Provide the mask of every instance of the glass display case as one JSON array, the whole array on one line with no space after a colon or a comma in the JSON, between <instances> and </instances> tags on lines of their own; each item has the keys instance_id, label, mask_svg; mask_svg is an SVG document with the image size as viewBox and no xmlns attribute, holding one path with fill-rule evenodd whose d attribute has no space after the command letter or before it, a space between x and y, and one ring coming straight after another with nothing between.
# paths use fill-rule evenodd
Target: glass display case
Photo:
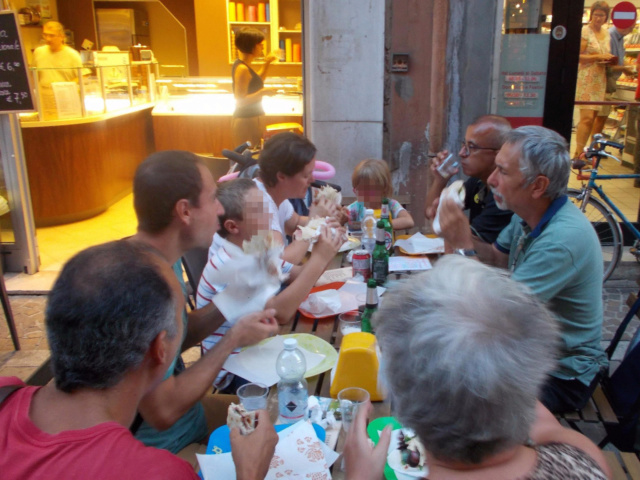
<instances>
[{"instance_id":1,"label":"glass display case","mask_svg":"<svg viewBox=\"0 0 640 480\"><path fill-rule=\"evenodd\" d=\"M156 150L186 150L202 154L220 156L223 149L233 148L237 146L232 144L231 122L235 106L230 77L199 77L171 78L163 77L157 80L158 96L152 115ZM263 97L262 101L265 112L265 125L292 122L303 124L302 77L268 77L265 83L267 87L276 88L279 93L273 96Z\"/></svg>"},{"instance_id":2,"label":"glass display case","mask_svg":"<svg viewBox=\"0 0 640 480\"><path fill-rule=\"evenodd\" d=\"M21 122L39 121L65 121L103 115L121 111L134 107L153 103L156 99L157 62L146 61L126 62L119 62L107 64L87 64L79 68L30 68L37 101L37 114L20 114Z\"/></svg>"},{"instance_id":3,"label":"glass display case","mask_svg":"<svg viewBox=\"0 0 640 480\"><path fill-rule=\"evenodd\" d=\"M158 99L152 115L232 115L235 108L235 100L232 93L231 77L191 77L181 78L163 77L157 80L158 94ZM300 77L269 77L265 82L266 87L278 89L278 94L273 96L265 96L262 101L266 115L284 115L301 116L303 111L302 90L302 81Z\"/></svg>"}]
</instances>

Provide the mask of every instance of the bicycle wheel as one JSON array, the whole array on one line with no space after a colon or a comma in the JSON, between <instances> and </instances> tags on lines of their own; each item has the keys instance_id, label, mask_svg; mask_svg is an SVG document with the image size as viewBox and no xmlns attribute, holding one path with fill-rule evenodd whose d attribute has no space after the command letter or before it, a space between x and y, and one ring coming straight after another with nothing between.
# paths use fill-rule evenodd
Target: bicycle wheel
<instances>
[{"instance_id":1,"label":"bicycle wheel","mask_svg":"<svg viewBox=\"0 0 640 480\"><path fill-rule=\"evenodd\" d=\"M582 191L575 189L568 189L568 195L570 200L584 213L591 223L595 230L601 243L604 266L604 282L610 277L620 260L622 252L622 234L620 226L611 212L603 202L596 198L590 197L586 205L582 209Z\"/></svg>"}]
</instances>

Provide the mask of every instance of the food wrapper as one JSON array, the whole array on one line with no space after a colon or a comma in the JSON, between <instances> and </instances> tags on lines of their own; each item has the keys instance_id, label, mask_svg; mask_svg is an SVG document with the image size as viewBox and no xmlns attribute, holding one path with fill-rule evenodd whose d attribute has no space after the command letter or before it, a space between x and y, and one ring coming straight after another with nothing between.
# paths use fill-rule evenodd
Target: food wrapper
<instances>
[{"instance_id":1,"label":"food wrapper","mask_svg":"<svg viewBox=\"0 0 640 480\"><path fill-rule=\"evenodd\" d=\"M461 180L455 180L452 184L445 188L441 194L436 215L432 225L435 233L440 235L441 231L439 217L440 209L445 199L452 199L460 208L464 208L465 193L464 182Z\"/></svg>"},{"instance_id":2,"label":"food wrapper","mask_svg":"<svg viewBox=\"0 0 640 480\"><path fill-rule=\"evenodd\" d=\"M306 240L310 242L310 246L309 251L311 251L313 243L316 243L321 233L321 227L327 225L327 218L315 217L310 220L306 226L297 226L297 229L301 232L299 238L302 240ZM344 243L340 251L345 251L359 245L359 241L354 238L352 242L345 234L342 234L342 239ZM331 230L335 235L336 229L332 227Z\"/></svg>"},{"instance_id":3,"label":"food wrapper","mask_svg":"<svg viewBox=\"0 0 640 480\"><path fill-rule=\"evenodd\" d=\"M218 308L228 322L234 324L241 317L247 314L263 310L267 301L279 291L282 283L288 275L282 273L282 261L281 256L283 247L266 236L260 235L252 238L250 242L244 242L243 247L245 253L234 256L232 261L227 262L220 269L211 271L210 282L214 284L226 285L222 291L212 297L212 301Z\"/></svg>"},{"instance_id":4,"label":"food wrapper","mask_svg":"<svg viewBox=\"0 0 640 480\"><path fill-rule=\"evenodd\" d=\"M317 192L315 197L316 201L325 200L333 204L340 205L342 201L342 197L341 193L331 186L327 185L320 188Z\"/></svg>"}]
</instances>

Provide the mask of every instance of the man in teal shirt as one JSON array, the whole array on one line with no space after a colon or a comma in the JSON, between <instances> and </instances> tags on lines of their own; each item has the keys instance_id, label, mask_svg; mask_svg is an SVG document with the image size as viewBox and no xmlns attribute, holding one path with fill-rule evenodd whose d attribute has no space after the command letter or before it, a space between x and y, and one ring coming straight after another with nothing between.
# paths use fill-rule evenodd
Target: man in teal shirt
<instances>
[{"instance_id":1,"label":"man in teal shirt","mask_svg":"<svg viewBox=\"0 0 640 480\"><path fill-rule=\"evenodd\" d=\"M566 142L560 135L542 127L528 126L515 129L507 134L505 143L496 157L496 169L488 179L497 207L515 212L510 223L500 234L493 246L470 236L467 220L454 202L447 201L441 208L440 220L443 236L459 253L479 258L483 262L509 269L513 278L525 284L536 296L545 301L556 315L561 331L558 367L550 374L541 394L541 400L554 414L583 408L596 385L599 371L607 366L607 359L600 345L603 314L602 297L603 262L599 240L588 220L566 197L566 188L570 172L570 161Z\"/></svg>"},{"instance_id":2,"label":"man in teal shirt","mask_svg":"<svg viewBox=\"0 0 640 480\"><path fill-rule=\"evenodd\" d=\"M224 395L211 395L212 385L226 359L234 349L253 344L277 333L278 325L274 318L275 310L271 309L241 317L216 346L180 374L176 376L176 365L180 352L197 344L218 328L224 321L224 316L211 304L204 308L183 314L184 333L181 348L162 382L142 399L138 410L144 420L135 436L147 445L166 449L191 460L196 460L189 454L196 449L194 443L206 441L213 428L225 423L226 407L231 399L223 399ZM195 247L209 247L215 232L219 227L218 215L225 213L216 197L216 185L211 173L195 154L184 151L163 151L152 154L138 167L134 179L134 206L138 222L138 232L129 240L143 243L174 268L174 273L185 288L179 259L188 250Z\"/></svg>"}]
</instances>

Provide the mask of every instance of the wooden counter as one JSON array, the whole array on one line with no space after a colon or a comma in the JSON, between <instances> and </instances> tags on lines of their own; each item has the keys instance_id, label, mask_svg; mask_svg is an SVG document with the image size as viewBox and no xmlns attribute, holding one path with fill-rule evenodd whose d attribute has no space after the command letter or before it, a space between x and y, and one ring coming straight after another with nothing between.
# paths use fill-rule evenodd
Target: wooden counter
<instances>
[{"instance_id":1,"label":"wooden counter","mask_svg":"<svg viewBox=\"0 0 640 480\"><path fill-rule=\"evenodd\" d=\"M201 154L212 154L216 156L221 156L222 149L233 149L238 145L232 145L231 134L231 115L153 115L153 123L156 151L177 149L186 150ZM302 124L302 115L266 115L266 125L277 123L294 122Z\"/></svg>"},{"instance_id":2,"label":"wooden counter","mask_svg":"<svg viewBox=\"0 0 640 480\"><path fill-rule=\"evenodd\" d=\"M133 178L137 165L155 150L151 117L152 105L145 105L101 116L81 118L76 121L34 122L24 122L21 126L33 208L36 226L41 227L69 223L89 218L100 213L131 192Z\"/></svg>"}]
</instances>

